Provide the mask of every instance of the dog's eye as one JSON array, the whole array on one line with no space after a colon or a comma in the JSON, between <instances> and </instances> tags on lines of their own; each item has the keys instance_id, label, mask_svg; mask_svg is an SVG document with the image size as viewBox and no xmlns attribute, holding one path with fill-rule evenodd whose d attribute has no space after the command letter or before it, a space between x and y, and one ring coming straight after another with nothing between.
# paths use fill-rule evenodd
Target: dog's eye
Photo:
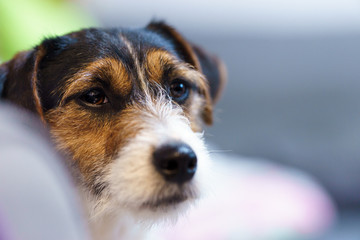
<instances>
[{"instance_id":1,"label":"dog's eye","mask_svg":"<svg viewBox=\"0 0 360 240\"><path fill-rule=\"evenodd\" d=\"M183 80L179 79L177 79L173 81L170 86L170 93L173 100L179 103L182 103L188 98L189 94L189 87L188 83Z\"/></svg>"},{"instance_id":2,"label":"dog's eye","mask_svg":"<svg viewBox=\"0 0 360 240\"><path fill-rule=\"evenodd\" d=\"M103 91L99 89L91 89L81 96L80 99L85 102L94 105L101 105L107 103L108 103L108 99Z\"/></svg>"}]
</instances>

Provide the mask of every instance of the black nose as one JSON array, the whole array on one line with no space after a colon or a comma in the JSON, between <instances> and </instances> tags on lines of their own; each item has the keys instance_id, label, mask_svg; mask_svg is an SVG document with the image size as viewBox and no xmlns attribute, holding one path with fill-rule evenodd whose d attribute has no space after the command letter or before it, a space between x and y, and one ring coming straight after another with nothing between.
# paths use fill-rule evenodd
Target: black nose
<instances>
[{"instance_id":1,"label":"black nose","mask_svg":"<svg viewBox=\"0 0 360 240\"><path fill-rule=\"evenodd\" d=\"M171 144L167 144L162 146L155 151L153 155L154 159L154 164L159 173L168 181L180 184L184 183L190 180L194 175L196 171L197 165L197 159L196 155L189 145L181 143L173 143Z\"/></svg>"}]
</instances>

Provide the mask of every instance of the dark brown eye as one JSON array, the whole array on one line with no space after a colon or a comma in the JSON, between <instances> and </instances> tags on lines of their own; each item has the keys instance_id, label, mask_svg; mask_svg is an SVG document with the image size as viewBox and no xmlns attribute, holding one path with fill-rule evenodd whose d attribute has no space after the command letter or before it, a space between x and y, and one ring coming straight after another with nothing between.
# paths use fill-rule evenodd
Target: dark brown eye
<instances>
[{"instance_id":1,"label":"dark brown eye","mask_svg":"<svg viewBox=\"0 0 360 240\"><path fill-rule=\"evenodd\" d=\"M91 89L80 97L81 100L89 104L96 105L101 105L109 102L104 92L100 89Z\"/></svg>"},{"instance_id":2,"label":"dark brown eye","mask_svg":"<svg viewBox=\"0 0 360 240\"><path fill-rule=\"evenodd\" d=\"M189 87L188 83L183 80L177 79L172 82L170 86L170 93L173 100L179 103L182 103L188 98L189 94Z\"/></svg>"}]
</instances>

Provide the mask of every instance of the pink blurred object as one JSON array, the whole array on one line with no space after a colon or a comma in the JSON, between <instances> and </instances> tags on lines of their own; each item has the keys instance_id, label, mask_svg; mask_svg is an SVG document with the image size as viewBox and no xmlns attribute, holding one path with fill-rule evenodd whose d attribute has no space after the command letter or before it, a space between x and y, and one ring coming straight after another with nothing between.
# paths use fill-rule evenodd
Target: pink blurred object
<instances>
[{"instance_id":1,"label":"pink blurred object","mask_svg":"<svg viewBox=\"0 0 360 240\"><path fill-rule=\"evenodd\" d=\"M256 239L305 239L322 234L333 222L336 215L334 204L328 195L318 183L306 174L297 170L280 166L269 162L232 156L217 158L212 169L212 178L208 181L211 191L191 209L185 217L181 217L175 226L160 226L153 230L153 235L148 239L195 240Z\"/></svg>"}]
</instances>

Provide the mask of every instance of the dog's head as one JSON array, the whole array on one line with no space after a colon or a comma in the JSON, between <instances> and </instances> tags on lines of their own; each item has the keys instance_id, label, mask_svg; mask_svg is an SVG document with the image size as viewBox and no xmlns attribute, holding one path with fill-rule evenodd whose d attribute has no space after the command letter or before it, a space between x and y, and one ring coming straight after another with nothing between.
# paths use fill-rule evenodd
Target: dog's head
<instances>
[{"instance_id":1,"label":"dog's head","mask_svg":"<svg viewBox=\"0 0 360 240\"><path fill-rule=\"evenodd\" d=\"M198 195L201 173L208 157L200 134L203 124L212 124L212 108L218 97L225 79L222 64L214 57L186 41L172 28L161 22L155 22L142 29L133 30L119 29L88 29L62 36L45 40L33 50L16 55L13 59L0 67L0 76L5 82L2 97L39 114L43 121L47 123L57 146L71 160L75 174L83 190L91 200L94 214L120 209L161 211L176 207Z\"/></svg>"}]
</instances>

